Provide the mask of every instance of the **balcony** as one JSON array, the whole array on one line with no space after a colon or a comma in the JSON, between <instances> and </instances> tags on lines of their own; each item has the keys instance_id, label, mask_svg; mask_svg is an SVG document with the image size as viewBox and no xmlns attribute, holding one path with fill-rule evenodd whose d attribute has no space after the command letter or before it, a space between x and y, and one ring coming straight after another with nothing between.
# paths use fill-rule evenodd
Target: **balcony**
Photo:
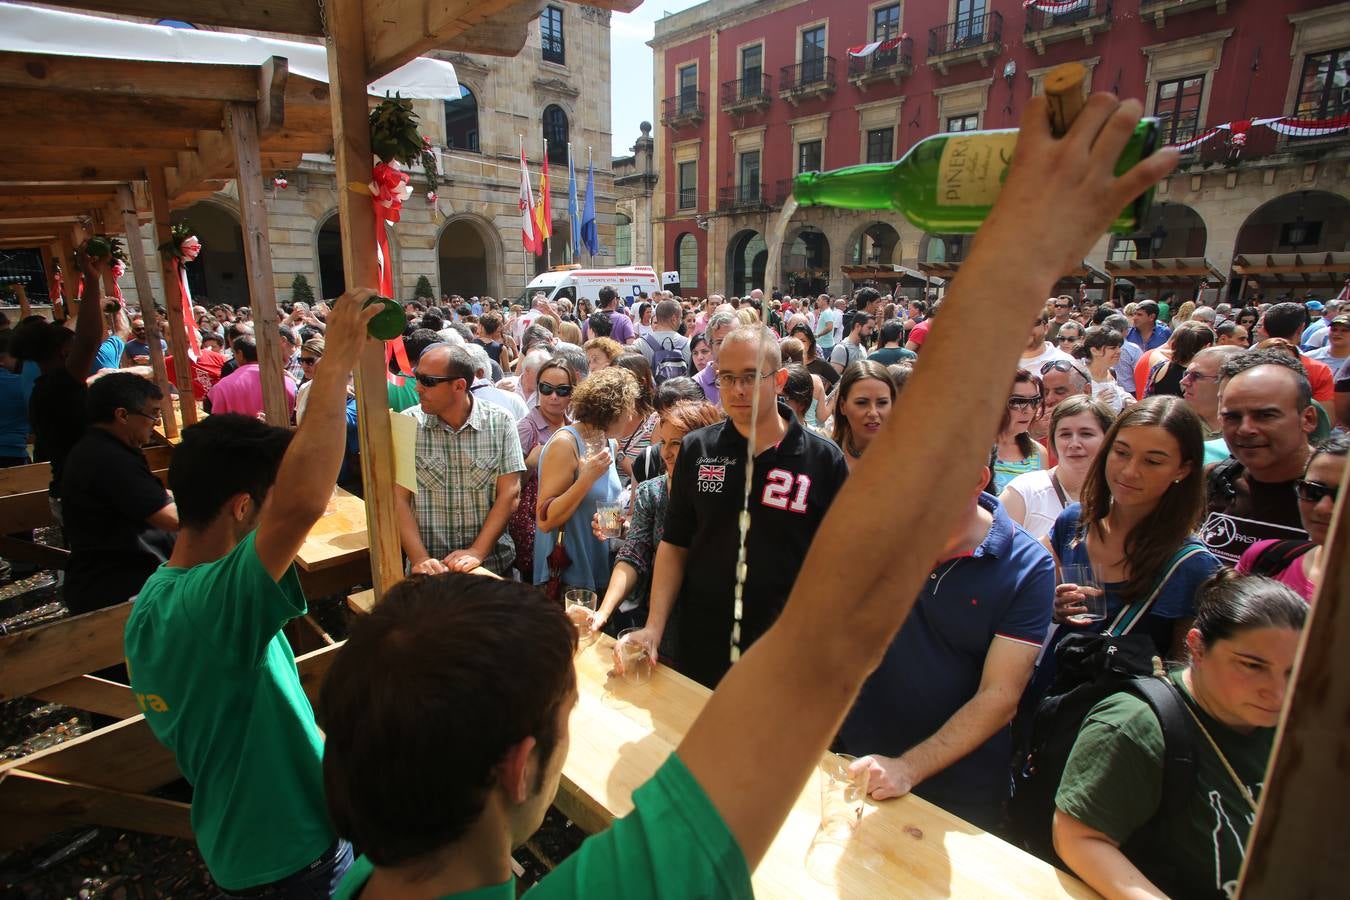
<instances>
[{"instance_id":1,"label":"balcony","mask_svg":"<svg viewBox=\"0 0 1350 900\"><path fill-rule=\"evenodd\" d=\"M723 82L721 88L721 107L723 112L730 114L744 114L763 110L770 105L772 99L770 75L766 74L756 76L747 76Z\"/></svg>"},{"instance_id":2,"label":"balcony","mask_svg":"<svg viewBox=\"0 0 1350 900\"><path fill-rule=\"evenodd\" d=\"M706 112L706 91L684 91L677 95L664 99L661 122L665 126L676 129L700 123L704 119Z\"/></svg>"},{"instance_id":3,"label":"balcony","mask_svg":"<svg viewBox=\"0 0 1350 900\"><path fill-rule=\"evenodd\" d=\"M848 80L865 93L867 85L888 80L897 84L912 73L913 39L906 36L899 39L899 45L890 49L880 49L865 57L849 57Z\"/></svg>"},{"instance_id":4,"label":"balcony","mask_svg":"<svg viewBox=\"0 0 1350 900\"><path fill-rule=\"evenodd\" d=\"M763 185L758 183L718 188L717 205L718 211L724 213L742 213L763 211L769 208L766 199L766 193Z\"/></svg>"},{"instance_id":5,"label":"balcony","mask_svg":"<svg viewBox=\"0 0 1350 900\"><path fill-rule=\"evenodd\" d=\"M1035 7L1028 7L1024 41L1040 55L1044 55L1046 47L1052 44L1080 38L1090 46L1096 34L1105 32L1110 28L1112 20L1112 0L1081 0L1077 6L1058 13L1047 12Z\"/></svg>"},{"instance_id":6,"label":"balcony","mask_svg":"<svg viewBox=\"0 0 1350 900\"><path fill-rule=\"evenodd\" d=\"M1165 27L1167 17L1194 11L1213 8L1217 14L1225 14L1230 0L1140 0L1140 19L1147 21L1151 19L1157 28Z\"/></svg>"},{"instance_id":7,"label":"balcony","mask_svg":"<svg viewBox=\"0 0 1350 900\"><path fill-rule=\"evenodd\" d=\"M792 179L778 179L775 183L775 188L772 197L768 198L770 202L771 207L781 207L792 193Z\"/></svg>"},{"instance_id":8,"label":"balcony","mask_svg":"<svg viewBox=\"0 0 1350 900\"><path fill-rule=\"evenodd\" d=\"M804 100L825 96L834 92L836 88L836 58L828 56L803 61L795 65L787 66L781 68L779 96L794 106Z\"/></svg>"},{"instance_id":9,"label":"balcony","mask_svg":"<svg viewBox=\"0 0 1350 900\"><path fill-rule=\"evenodd\" d=\"M965 18L930 29L927 63L943 74L952 66L978 60L986 68L991 60L1002 52L1002 37L1003 19L1000 13L992 12L979 16Z\"/></svg>"}]
</instances>

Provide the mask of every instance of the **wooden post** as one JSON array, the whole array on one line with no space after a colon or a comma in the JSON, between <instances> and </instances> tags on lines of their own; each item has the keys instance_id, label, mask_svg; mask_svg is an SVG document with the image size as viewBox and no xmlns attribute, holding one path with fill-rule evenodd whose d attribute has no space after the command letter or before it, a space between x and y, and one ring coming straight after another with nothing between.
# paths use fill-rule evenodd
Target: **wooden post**
<instances>
[{"instance_id":1,"label":"wooden post","mask_svg":"<svg viewBox=\"0 0 1350 900\"><path fill-rule=\"evenodd\" d=\"M1277 736L1275 753L1266 780L1240 880L1239 898L1340 896L1344 888L1344 863L1336 863L1350 839L1350 819L1344 814L1345 798L1350 792L1350 771L1345 763L1350 754L1350 732L1345 725L1350 715L1350 669L1343 663L1344 648L1350 640L1350 501L1341 489L1324 552L1327 567L1305 626L1291 686ZM1342 487L1350 482L1350 462L1348 458L1340 476Z\"/></svg>"},{"instance_id":2,"label":"wooden post","mask_svg":"<svg viewBox=\"0 0 1350 900\"><path fill-rule=\"evenodd\" d=\"M120 185L118 189L118 199L127 252L137 289L141 315L144 321L149 354L156 381L163 393L161 408L165 436L172 440L178 438L179 428L172 407L172 397L161 342L162 330L156 309L133 196L129 185Z\"/></svg>"},{"instance_id":3,"label":"wooden post","mask_svg":"<svg viewBox=\"0 0 1350 900\"><path fill-rule=\"evenodd\" d=\"M253 313L266 421L275 426L289 426L290 418L284 381L284 360L282 355L267 217L268 213L262 187L261 157L255 108L252 104L233 102L226 107L227 130L235 156L242 231L249 290L250 307Z\"/></svg>"},{"instance_id":4,"label":"wooden post","mask_svg":"<svg viewBox=\"0 0 1350 900\"><path fill-rule=\"evenodd\" d=\"M160 253L161 271L165 294L165 307L169 324L170 342L173 352L182 422L185 427L197 423L197 407L191 384L190 361L188 354L188 342L182 315L183 301L177 268L172 259ZM156 245L160 246L171 240L171 214L164 171L158 167L150 167L147 171Z\"/></svg>"},{"instance_id":5,"label":"wooden post","mask_svg":"<svg viewBox=\"0 0 1350 900\"><path fill-rule=\"evenodd\" d=\"M364 188L373 178L373 161L369 132L369 106L367 93L365 31L362 0L330 0L327 9L328 28L327 49L344 270L348 286L373 287L379 284L375 246L375 214L372 200ZM377 602L385 590L403 577L403 565L394 504L394 464L391 427L388 416L386 365L382 346L370 341L363 351L357 371L357 396L361 446L361 459L373 584Z\"/></svg>"}]
</instances>

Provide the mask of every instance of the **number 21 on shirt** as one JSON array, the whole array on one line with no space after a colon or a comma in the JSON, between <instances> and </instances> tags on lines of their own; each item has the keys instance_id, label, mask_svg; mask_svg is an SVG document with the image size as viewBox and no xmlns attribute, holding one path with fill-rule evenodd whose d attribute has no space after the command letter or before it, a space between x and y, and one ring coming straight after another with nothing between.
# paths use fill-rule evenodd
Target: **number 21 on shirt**
<instances>
[{"instance_id":1,"label":"number 21 on shirt","mask_svg":"<svg viewBox=\"0 0 1350 900\"><path fill-rule=\"evenodd\" d=\"M795 474L782 469L774 468L767 473L762 498L762 504L769 507L804 514L807 510L806 502L812 479L804 474Z\"/></svg>"}]
</instances>

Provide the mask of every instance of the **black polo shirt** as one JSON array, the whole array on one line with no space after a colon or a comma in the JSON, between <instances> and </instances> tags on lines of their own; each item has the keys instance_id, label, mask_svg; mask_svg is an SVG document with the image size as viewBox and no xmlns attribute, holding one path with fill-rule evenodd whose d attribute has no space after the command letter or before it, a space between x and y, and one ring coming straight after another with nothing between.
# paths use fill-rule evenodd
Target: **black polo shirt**
<instances>
[{"instance_id":1,"label":"black polo shirt","mask_svg":"<svg viewBox=\"0 0 1350 900\"><path fill-rule=\"evenodd\" d=\"M170 502L169 495L150 469L143 452L124 443L102 428L90 427L68 455L61 487L64 534L71 552L64 585L64 601L73 614L80 614L133 598L158 565L167 559L173 545L173 536L149 525L146 520Z\"/></svg>"},{"instance_id":2,"label":"black polo shirt","mask_svg":"<svg viewBox=\"0 0 1350 900\"><path fill-rule=\"evenodd\" d=\"M35 381L29 401L29 421L35 437L34 458L36 462L50 462L53 475L50 490L52 496L59 497L64 465L68 455L84 433L86 425L85 401L86 385L83 379L77 379L63 366L53 371L39 376Z\"/></svg>"},{"instance_id":3,"label":"black polo shirt","mask_svg":"<svg viewBox=\"0 0 1350 900\"><path fill-rule=\"evenodd\" d=\"M743 507L747 442L729 420L686 434L673 474L663 540L689 550L678 601L679 621L675 668L712 689L729 668L740 513ZM749 508L751 519L747 542L747 574L744 595L740 650L745 651L773 623L785 603L814 534L848 473L844 457L833 443L801 427L787 407L780 403L777 411L790 423L783 441L756 456Z\"/></svg>"}]
</instances>

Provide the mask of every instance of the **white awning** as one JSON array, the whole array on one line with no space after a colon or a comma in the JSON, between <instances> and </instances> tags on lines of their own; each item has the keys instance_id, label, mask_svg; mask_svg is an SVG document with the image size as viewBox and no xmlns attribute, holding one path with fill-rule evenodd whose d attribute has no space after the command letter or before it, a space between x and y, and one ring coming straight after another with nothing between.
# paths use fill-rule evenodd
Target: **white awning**
<instances>
[{"instance_id":1,"label":"white awning","mask_svg":"<svg viewBox=\"0 0 1350 900\"><path fill-rule=\"evenodd\" d=\"M323 45L244 34L145 24L44 8L0 3L0 51L31 52L99 58L204 64L259 65L272 56L286 57L290 72L314 80L328 82L327 52ZM458 99L460 88L451 63L419 57L368 86L370 94L382 96L387 92L415 99ZM184 19L191 21L191 3L184 5Z\"/></svg>"}]
</instances>

